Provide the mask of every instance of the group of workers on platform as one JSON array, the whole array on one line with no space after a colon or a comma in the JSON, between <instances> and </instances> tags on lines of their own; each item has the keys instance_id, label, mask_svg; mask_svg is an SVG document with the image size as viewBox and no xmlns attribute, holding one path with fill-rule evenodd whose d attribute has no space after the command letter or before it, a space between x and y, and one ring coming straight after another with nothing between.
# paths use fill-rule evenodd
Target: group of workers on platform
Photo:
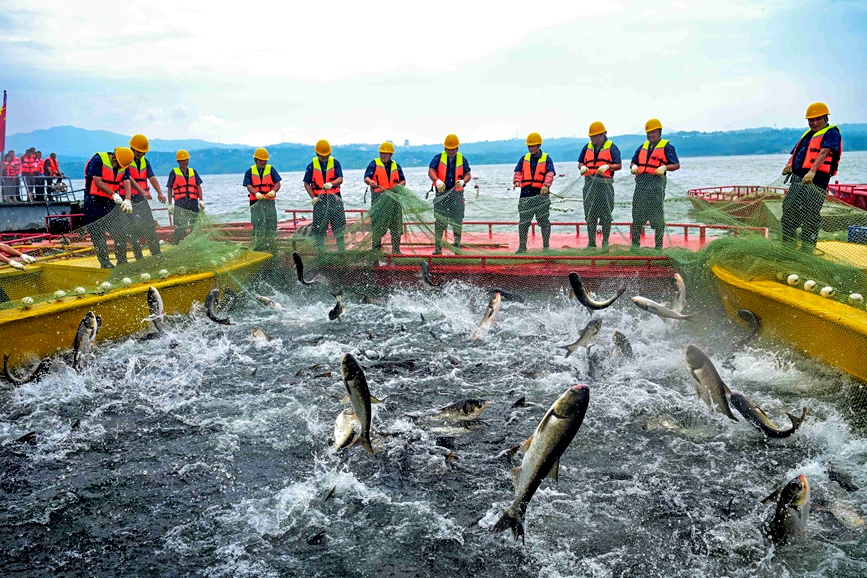
<instances>
[{"instance_id":1,"label":"group of workers on platform","mask_svg":"<svg viewBox=\"0 0 867 578\"><path fill-rule=\"evenodd\" d=\"M43 159L42 152L31 147L20 158L16 156L14 150L9 150L0 161L0 177L2 177L2 202L41 202L52 199L54 194L66 192L66 187L62 182L63 174L60 170L57 156L53 151L48 158ZM22 198L20 194L21 184L25 187L27 198Z\"/></svg>"}]
</instances>

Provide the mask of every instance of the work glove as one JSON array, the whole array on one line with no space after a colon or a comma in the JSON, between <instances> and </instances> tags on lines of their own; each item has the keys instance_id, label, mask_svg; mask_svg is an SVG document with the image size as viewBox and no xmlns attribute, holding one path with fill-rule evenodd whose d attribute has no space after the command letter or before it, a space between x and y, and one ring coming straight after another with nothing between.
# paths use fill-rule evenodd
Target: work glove
<instances>
[{"instance_id":1,"label":"work glove","mask_svg":"<svg viewBox=\"0 0 867 578\"><path fill-rule=\"evenodd\" d=\"M133 213L133 209L132 204L130 200L123 200L121 205L121 209L124 213L129 214Z\"/></svg>"},{"instance_id":2,"label":"work glove","mask_svg":"<svg viewBox=\"0 0 867 578\"><path fill-rule=\"evenodd\" d=\"M265 195L267 199L271 199L272 200L276 197L276 193L274 191L270 191Z\"/></svg>"},{"instance_id":3,"label":"work glove","mask_svg":"<svg viewBox=\"0 0 867 578\"><path fill-rule=\"evenodd\" d=\"M120 205L123 201L122 197L117 193L112 194L112 198L116 204Z\"/></svg>"},{"instance_id":4,"label":"work glove","mask_svg":"<svg viewBox=\"0 0 867 578\"><path fill-rule=\"evenodd\" d=\"M455 183L455 188L460 189L464 188L465 182L463 179L458 179Z\"/></svg>"},{"instance_id":5,"label":"work glove","mask_svg":"<svg viewBox=\"0 0 867 578\"><path fill-rule=\"evenodd\" d=\"M255 196L257 200L261 200L265 199L265 195L259 192L257 192Z\"/></svg>"},{"instance_id":6,"label":"work glove","mask_svg":"<svg viewBox=\"0 0 867 578\"><path fill-rule=\"evenodd\" d=\"M589 171L589 170L587 166L584 166L580 167L580 174L581 176L585 176Z\"/></svg>"},{"instance_id":7,"label":"work glove","mask_svg":"<svg viewBox=\"0 0 867 578\"><path fill-rule=\"evenodd\" d=\"M315 206L316 203L320 200L319 197L314 197L312 198L311 199L311 204Z\"/></svg>"},{"instance_id":8,"label":"work glove","mask_svg":"<svg viewBox=\"0 0 867 578\"><path fill-rule=\"evenodd\" d=\"M205 207L205 205L204 201L200 200L199 200L198 204L201 211L204 211Z\"/></svg>"},{"instance_id":9,"label":"work glove","mask_svg":"<svg viewBox=\"0 0 867 578\"><path fill-rule=\"evenodd\" d=\"M603 164L597 168L597 174L601 175L608 171L611 167L607 164Z\"/></svg>"},{"instance_id":10,"label":"work glove","mask_svg":"<svg viewBox=\"0 0 867 578\"><path fill-rule=\"evenodd\" d=\"M791 165L787 165L783 168L782 173L782 175L787 175L792 174L792 167Z\"/></svg>"},{"instance_id":11,"label":"work glove","mask_svg":"<svg viewBox=\"0 0 867 578\"><path fill-rule=\"evenodd\" d=\"M13 259L10 259L8 264L12 267L15 268L19 270L24 270L25 268L23 264Z\"/></svg>"},{"instance_id":12,"label":"work glove","mask_svg":"<svg viewBox=\"0 0 867 578\"><path fill-rule=\"evenodd\" d=\"M541 195L544 196L548 195L550 192L550 190L548 186L542 186L540 192Z\"/></svg>"},{"instance_id":13,"label":"work glove","mask_svg":"<svg viewBox=\"0 0 867 578\"><path fill-rule=\"evenodd\" d=\"M174 206L174 204L173 203L169 203L167 207L167 210L169 214L173 214Z\"/></svg>"},{"instance_id":14,"label":"work glove","mask_svg":"<svg viewBox=\"0 0 867 578\"><path fill-rule=\"evenodd\" d=\"M444 192L445 190L445 185L443 181L439 180L437 180L435 184L437 192Z\"/></svg>"},{"instance_id":15,"label":"work glove","mask_svg":"<svg viewBox=\"0 0 867 578\"><path fill-rule=\"evenodd\" d=\"M662 166L660 166L654 171L654 175L659 176L664 176L666 172L666 168L663 164Z\"/></svg>"},{"instance_id":16,"label":"work glove","mask_svg":"<svg viewBox=\"0 0 867 578\"><path fill-rule=\"evenodd\" d=\"M636 175L638 174L638 167L636 166L632 166L630 170L631 174Z\"/></svg>"},{"instance_id":17,"label":"work glove","mask_svg":"<svg viewBox=\"0 0 867 578\"><path fill-rule=\"evenodd\" d=\"M325 190L329 190L333 187L332 183L326 183L323 185L323 189Z\"/></svg>"},{"instance_id":18,"label":"work glove","mask_svg":"<svg viewBox=\"0 0 867 578\"><path fill-rule=\"evenodd\" d=\"M24 263L29 264L35 262L36 260L35 258L27 254L22 254L20 258Z\"/></svg>"},{"instance_id":19,"label":"work glove","mask_svg":"<svg viewBox=\"0 0 867 578\"><path fill-rule=\"evenodd\" d=\"M816 172L812 170L811 169L802 179L802 183L805 184L812 184L815 176L816 176Z\"/></svg>"}]
</instances>

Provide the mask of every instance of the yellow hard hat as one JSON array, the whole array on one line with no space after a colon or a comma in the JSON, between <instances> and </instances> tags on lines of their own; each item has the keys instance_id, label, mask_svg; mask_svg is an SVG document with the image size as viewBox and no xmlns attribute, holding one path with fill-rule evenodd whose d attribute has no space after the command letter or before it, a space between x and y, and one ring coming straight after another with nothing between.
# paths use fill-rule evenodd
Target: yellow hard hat
<instances>
[{"instance_id":1,"label":"yellow hard hat","mask_svg":"<svg viewBox=\"0 0 867 578\"><path fill-rule=\"evenodd\" d=\"M178 150L176 154L176 160L178 161L189 160L190 158L190 154L185 150Z\"/></svg>"},{"instance_id":2,"label":"yellow hard hat","mask_svg":"<svg viewBox=\"0 0 867 578\"><path fill-rule=\"evenodd\" d=\"M816 102L809 105L806 111L806 119L810 119L828 115L830 114L827 105L821 102Z\"/></svg>"},{"instance_id":3,"label":"yellow hard hat","mask_svg":"<svg viewBox=\"0 0 867 578\"><path fill-rule=\"evenodd\" d=\"M533 132L528 135L526 141L526 146L535 146L543 144L543 139L539 133Z\"/></svg>"},{"instance_id":4,"label":"yellow hard hat","mask_svg":"<svg viewBox=\"0 0 867 578\"><path fill-rule=\"evenodd\" d=\"M387 141L382 143L379 149L380 154L381 153L388 153L392 154L395 152L395 148L393 144L393 143Z\"/></svg>"},{"instance_id":5,"label":"yellow hard hat","mask_svg":"<svg viewBox=\"0 0 867 578\"><path fill-rule=\"evenodd\" d=\"M146 136L142 134L135 134L129 142L129 147L134 150L141 153L147 153L149 150L149 142Z\"/></svg>"},{"instance_id":6,"label":"yellow hard hat","mask_svg":"<svg viewBox=\"0 0 867 578\"><path fill-rule=\"evenodd\" d=\"M328 141L324 139L317 141L315 148L316 155L327 156L332 153L332 149Z\"/></svg>"},{"instance_id":7,"label":"yellow hard hat","mask_svg":"<svg viewBox=\"0 0 867 578\"><path fill-rule=\"evenodd\" d=\"M261 147L257 148L254 154L254 159L266 161L270 160L269 159L269 154L266 148Z\"/></svg>"},{"instance_id":8,"label":"yellow hard hat","mask_svg":"<svg viewBox=\"0 0 867 578\"><path fill-rule=\"evenodd\" d=\"M445 137L444 143L444 147L447 149L454 149L459 147L460 143L458 137L454 134L450 134Z\"/></svg>"},{"instance_id":9,"label":"yellow hard hat","mask_svg":"<svg viewBox=\"0 0 867 578\"><path fill-rule=\"evenodd\" d=\"M134 155L133 151L129 148L123 147L117 147L114 151L115 157L121 169L125 169L132 163L134 159Z\"/></svg>"},{"instance_id":10,"label":"yellow hard hat","mask_svg":"<svg viewBox=\"0 0 867 578\"><path fill-rule=\"evenodd\" d=\"M606 129L603 123L599 121L595 121L589 126L588 136L591 137L601 134L605 133Z\"/></svg>"},{"instance_id":11,"label":"yellow hard hat","mask_svg":"<svg viewBox=\"0 0 867 578\"><path fill-rule=\"evenodd\" d=\"M663 127L660 121L655 118L651 118L653 119L648 120L645 126L645 132L649 132L655 130L661 130Z\"/></svg>"}]
</instances>

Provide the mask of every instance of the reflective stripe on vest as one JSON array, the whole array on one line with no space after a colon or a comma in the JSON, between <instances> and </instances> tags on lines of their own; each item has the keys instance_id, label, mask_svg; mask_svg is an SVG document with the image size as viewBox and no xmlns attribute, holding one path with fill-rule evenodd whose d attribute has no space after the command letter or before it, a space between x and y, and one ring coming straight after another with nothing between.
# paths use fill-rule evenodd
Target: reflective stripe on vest
<instances>
[{"instance_id":1,"label":"reflective stripe on vest","mask_svg":"<svg viewBox=\"0 0 867 578\"><path fill-rule=\"evenodd\" d=\"M537 162L535 172L531 174L531 161L532 155L528 153L523 157L522 164L522 176L521 187L541 188L544 184L547 172L546 170L547 160L547 153L543 153Z\"/></svg>"},{"instance_id":2,"label":"reflective stripe on vest","mask_svg":"<svg viewBox=\"0 0 867 578\"><path fill-rule=\"evenodd\" d=\"M598 174L604 177L609 177L613 176L613 172L609 169L603 173L598 173L597 168L604 164L613 164L613 158L610 150L613 144L612 140L607 140L597 155L592 141L588 145L582 162L589 169L587 174L591 175Z\"/></svg>"},{"instance_id":3,"label":"reflective stripe on vest","mask_svg":"<svg viewBox=\"0 0 867 578\"><path fill-rule=\"evenodd\" d=\"M669 142L664 139L660 139L653 151L648 155L650 145L649 141L645 141L640 150L637 167L639 174L644 173L654 173L658 167L669 163L664 151L665 147Z\"/></svg>"},{"instance_id":4,"label":"reflective stripe on vest","mask_svg":"<svg viewBox=\"0 0 867 578\"><path fill-rule=\"evenodd\" d=\"M118 193L122 183L122 179L125 171L120 169L116 172L111 164L111 160L107 151L95 154L101 159L103 164L101 177L104 184L114 193ZM93 196L112 198L112 194L108 194L98 188L92 177L87 193ZM85 174L87 173L93 158L88 162L85 168Z\"/></svg>"},{"instance_id":5,"label":"reflective stripe on vest","mask_svg":"<svg viewBox=\"0 0 867 578\"><path fill-rule=\"evenodd\" d=\"M174 200L180 200L186 198L194 200L198 200L198 190L196 182L195 173L193 169L188 167L188 173L186 177L178 166L173 169L174 177L172 185L172 194Z\"/></svg>"},{"instance_id":6,"label":"reflective stripe on vest","mask_svg":"<svg viewBox=\"0 0 867 578\"><path fill-rule=\"evenodd\" d=\"M48 164L48 171L46 174L49 176L57 176L60 174L58 161L49 157L45 162Z\"/></svg>"},{"instance_id":7,"label":"reflective stripe on vest","mask_svg":"<svg viewBox=\"0 0 867 578\"><path fill-rule=\"evenodd\" d=\"M4 174L7 177L18 177L21 173L21 163L19 157L13 157L13 161L5 161L5 165Z\"/></svg>"},{"instance_id":8,"label":"reflective stripe on vest","mask_svg":"<svg viewBox=\"0 0 867 578\"><path fill-rule=\"evenodd\" d=\"M266 194L273 191L275 183L271 174L271 165L266 164L260 177L258 166L254 165L251 168L252 186L257 193ZM256 194L249 194L249 201L256 201Z\"/></svg>"},{"instance_id":9,"label":"reflective stripe on vest","mask_svg":"<svg viewBox=\"0 0 867 578\"><path fill-rule=\"evenodd\" d=\"M831 128L837 128L836 125L830 125L818 131L811 137L802 167L802 169L811 170L818 157L818 155L821 150L823 137ZM842 140L841 142L839 155L835 162L833 159L834 154L828 154L821 166L817 168L817 172L822 172L833 176L837 174L837 169L842 152ZM796 154L803 140L811 131L807 130L802 136L795 149ZM794 153L789 162L790 166L792 164L794 157Z\"/></svg>"},{"instance_id":10,"label":"reflective stripe on vest","mask_svg":"<svg viewBox=\"0 0 867 578\"><path fill-rule=\"evenodd\" d=\"M400 177L397 163L391 160L391 170L387 172L385 165L378 157L375 161L375 171L372 179L377 186L383 188L390 188L400 182Z\"/></svg>"},{"instance_id":11,"label":"reflective stripe on vest","mask_svg":"<svg viewBox=\"0 0 867 578\"><path fill-rule=\"evenodd\" d=\"M331 194L340 194L340 186L334 186L328 190L323 189L324 184L333 182L335 179L334 172L335 161L333 157L329 156L324 173L318 156L313 158L312 163L313 168L312 179L312 187L316 195Z\"/></svg>"},{"instance_id":12,"label":"reflective stripe on vest","mask_svg":"<svg viewBox=\"0 0 867 578\"><path fill-rule=\"evenodd\" d=\"M445 151L441 153L440 160L437 171L437 178L445 183L447 174L448 162L448 156ZM462 153L457 152L455 159L455 166L454 177L455 183L463 177L464 173ZM454 190L459 192L464 190L464 186L459 188L455 185Z\"/></svg>"},{"instance_id":13,"label":"reflective stripe on vest","mask_svg":"<svg viewBox=\"0 0 867 578\"><path fill-rule=\"evenodd\" d=\"M131 180L135 181L143 190L148 191L149 187L147 175L147 168L148 164L146 159L143 156L137 163L134 159L128 168ZM142 196L133 189L132 196Z\"/></svg>"}]
</instances>

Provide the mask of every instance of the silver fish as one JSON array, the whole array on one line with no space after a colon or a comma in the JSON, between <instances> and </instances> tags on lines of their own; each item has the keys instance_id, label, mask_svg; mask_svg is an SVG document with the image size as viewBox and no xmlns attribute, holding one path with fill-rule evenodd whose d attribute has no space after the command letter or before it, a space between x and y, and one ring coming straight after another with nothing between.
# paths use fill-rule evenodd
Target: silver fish
<instances>
[{"instance_id":1,"label":"silver fish","mask_svg":"<svg viewBox=\"0 0 867 578\"><path fill-rule=\"evenodd\" d=\"M661 304L646 298L639 296L635 296L631 299L638 307L663 319L687 320L692 318L695 314L685 315L668 308Z\"/></svg>"},{"instance_id":2,"label":"silver fish","mask_svg":"<svg viewBox=\"0 0 867 578\"><path fill-rule=\"evenodd\" d=\"M730 393L731 405L741 413L746 420L767 437L772 438L785 438L791 436L804 423L809 408L803 407L801 416L799 417L787 412L786 414L789 418L792 424L791 428L784 430L779 428L774 424L763 410L740 393L736 392Z\"/></svg>"},{"instance_id":3,"label":"silver fish","mask_svg":"<svg viewBox=\"0 0 867 578\"><path fill-rule=\"evenodd\" d=\"M251 337L255 340L260 341L264 343L268 343L271 342L271 338L265 333L263 329L259 327L256 327L251 330Z\"/></svg>"},{"instance_id":4,"label":"silver fish","mask_svg":"<svg viewBox=\"0 0 867 578\"><path fill-rule=\"evenodd\" d=\"M557 482L559 471L559 460L580 428L589 402L589 389L587 385L579 384L569 388L554 402L537 427L534 433L522 446L524 454L521 465L510 472L517 492L515 498L491 529L492 534L511 528L515 540L524 538L523 520L527 506L544 478L549 477Z\"/></svg>"},{"instance_id":5,"label":"silver fish","mask_svg":"<svg viewBox=\"0 0 867 578\"><path fill-rule=\"evenodd\" d=\"M785 486L778 488L761 502L766 504L776 500L776 506L774 514L767 524L768 535L774 543L781 544L792 538L804 535L809 516L810 506L810 488L806 475L802 474L788 482Z\"/></svg>"},{"instance_id":6,"label":"silver fish","mask_svg":"<svg viewBox=\"0 0 867 578\"><path fill-rule=\"evenodd\" d=\"M568 276L569 281L572 292L577 299L581 303L590 310L601 310L611 306L626 290L625 286L618 289L617 294L605 301L596 301L591 298L579 276L576 272L571 272Z\"/></svg>"},{"instance_id":7,"label":"silver fish","mask_svg":"<svg viewBox=\"0 0 867 578\"><path fill-rule=\"evenodd\" d=\"M677 287L677 295L672 306L672 310L681 314L686 304L686 288L684 280L679 273L675 273L674 276Z\"/></svg>"},{"instance_id":8,"label":"silver fish","mask_svg":"<svg viewBox=\"0 0 867 578\"><path fill-rule=\"evenodd\" d=\"M205 302L205 311L208 318L216 323L224 325L234 325L234 324L229 317L221 318L216 315L216 309L219 304L219 298L220 290L216 288L210 291Z\"/></svg>"},{"instance_id":9,"label":"silver fish","mask_svg":"<svg viewBox=\"0 0 867 578\"><path fill-rule=\"evenodd\" d=\"M159 333L163 334L167 333L167 329L165 325L165 312L162 298L160 293L153 285L148 288L147 298L149 311L150 315L147 319L151 320Z\"/></svg>"},{"instance_id":10,"label":"silver fish","mask_svg":"<svg viewBox=\"0 0 867 578\"><path fill-rule=\"evenodd\" d=\"M363 370L356 360L350 353L346 353L342 360L342 373L343 381L347 391L347 396L342 400L351 402L355 417L360 425L361 429L360 436L351 444L354 445L360 440L363 448L373 457L374 453L370 438L371 419L372 415L371 408L371 403L380 403L380 401L371 395Z\"/></svg>"},{"instance_id":11,"label":"silver fish","mask_svg":"<svg viewBox=\"0 0 867 578\"><path fill-rule=\"evenodd\" d=\"M51 358L45 357L28 376L21 378L16 377L7 367L7 363L10 356L9 354L4 354L4 364L3 369L4 375L9 382L15 385L20 385L32 382L39 382L50 370L52 362Z\"/></svg>"},{"instance_id":12,"label":"silver fish","mask_svg":"<svg viewBox=\"0 0 867 578\"><path fill-rule=\"evenodd\" d=\"M565 358L567 358L580 347L589 347L602 327L602 319L593 319L580 331L578 339L573 343L568 345L560 346L558 347L566 350Z\"/></svg>"},{"instance_id":13,"label":"silver fish","mask_svg":"<svg viewBox=\"0 0 867 578\"><path fill-rule=\"evenodd\" d=\"M433 287L437 287L441 285L441 283L433 283L430 277L430 266L428 261L424 260L421 263L421 273L422 279L425 285Z\"/></svg>"},{"instance_id":14,"label":"silver fish","mask_svg":"<svg viewBox=\"0 0 867 578\"><path fill-rule=\"evenodd\" d=\"M614 331L612 335L612 340L616 350L622 357L634 357L634 353L630 342L626 336L618 331Z\"/></svg>"},{"instance_id":15,"label":"silver fish","mask_svg":"<svg viewBox=\"0 0 867 578\"><path fill-rule=\"evenodd\" d=\"M255 298L261 303L272 309L280 311L283 310L283 306L279 303L265 296L255 295Z\"/></svg>"},{"instance_id":16,"label":"silver fish","mask_svg":"<svg viewBox=\"0 0 867 578\"><path fill-rule=\"evenodd\" d=\"M480 337L483 331L491 327L495 322L495 318L501 306L502 299L500 293L495 293L487 305L484 315L477 328L470 339L474 341Z\"/></svg>"},{"instance_id":17,"label":"silver fish","mask_svg":"<svg viewBox=\"0 0 867 578\"><path fill-rule=\"evenodd\" d=\"M296 271L299 283L306 285L311 285L316 283L313 281L305 281L304 276L304 267L302 259L300 255L297 251L293 251L292 257L293 259L293 266Z\"/></svg>"},{"instance_id":18,"label":"silver fish","mask_svg":"<svg viewBox=\"0 0 867 578\"><path fill-rule=\"evenodd\" d=\"M731 411L725 394L731 394L730 390L720 377L714 365L704 352L690 343L685 350L685 361L690 375L694 381L698 397L704 401L712 411L719 411L733 420L738 421Z\"/></svg>"},{"instance_id":19,"label":"silver fish","mask_svg":"<svg viewBox=\"0 0 867 578\"><path fill-rule=\"evenodd\" d=\"M348 408L337 415L335 422L333 444L330 451L336 452L346 446L355 437L355 424L358 424L358 420L352 408Z\"/></svg>"},{"instance_id":20,"label":"silver fish","mask_svg":"<svg viewBox=\"0 0 867 578\"><path fill-rule=\"evenodd\" d=\"M745 337L733 344L735 348L741 347L752 341L757 336L760 329L760 319L752 311L745 309L740 309L737 313L742 320L746 321L749 327L750 333Z\"/></svg>"},{"instance_id":21,"label":"silver fish","mask_svg":"<svg viewBox=\"0 0 867 578\"><path fill-rule=\"evenodd\" d=\"M89 311L81 321L77 330L73 345L73 367L77 370L81 368L81 364L84 358L93 350L99 329L101 326L101 317Z\"/></svg>"},{"instance_id":22,"label":"silver fish","mask_svg":"<svg viewBox=\"0 0 867 578\"><path fill-rule=\"evenodd\" d=\"M336 302L334 307L329 311L328 316L329 320L334 320L336 319L340 322L342 322L342 315L346 310L345 306L344 306L342 301L343 293L342 289L336 293L332 292L332 295L336 298Z\"/></svg>"},{"instance_id":23,"label":"silver fish","mask_svg":"<svg viewBox=\"0 0 867 578\"><path fill-rule=\"evenodd\" d=\"M446 419L451 419L457 421L469 421L477 419L481 412L487 407L488 401L480 399L465 399L448 405L440 409L435 418Z\"/></svg>"}]
</instances>

